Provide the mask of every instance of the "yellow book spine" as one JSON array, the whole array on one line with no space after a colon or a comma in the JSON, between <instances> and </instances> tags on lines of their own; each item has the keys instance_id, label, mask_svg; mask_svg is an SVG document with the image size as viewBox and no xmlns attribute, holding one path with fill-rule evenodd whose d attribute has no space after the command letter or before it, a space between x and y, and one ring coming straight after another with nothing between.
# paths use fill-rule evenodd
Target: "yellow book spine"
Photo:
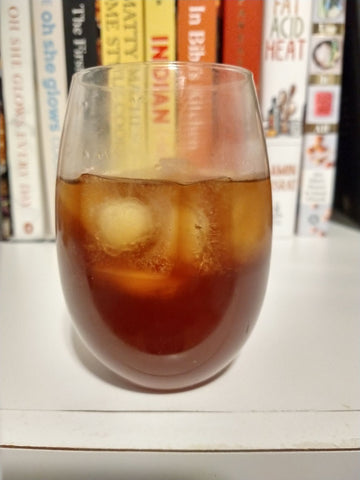
<instances>
[{"instance_id":1,"label":"yellow book spine","mask_svg":"<svg viewBox=\"0 0 360 480\"><path fill-rule=\"evenodd\" d=\"M163 60L174 61L176 58L176 37L175 0L144 0L145 10L145 58L147 61L158 60Z\"/></svg>"},{"instance_id":2,"label":"yellow book spine","mask_svg":"<svg viewBox=\"0 0 360 480\"><path fill-rule=\"evenodd\" d=\"M139 62L144 60L144 5L143 0L120 0L120 43L121 47L120 60L122 62Z\"/></svg>"},{"instance_id":3,"label":"yellow book spine","mask_svg":"<svg viewBox=\"0 0 360 480\"><path fill-rule=\"evenodd\" d=\"M148 165L146 152L147 144L147 111L143 96L147 85L147 80L144 68L134 63L128 63L110 72L109 79L109 86L111 86L111 93L109 97L109 117L111 141L108 175L111 175L130 178L144 171L144 167Z\"/></svg>"},{"instance_id":4,"label":"yellow book spine","mask_svg":"<svg viewBox=\"0 0 360 480\"><path fill-rule=\"evenodd\" d=\"M126 79L123 73L119 70L109 71L108 84L112 89L108 99L108 110L111 139L108 164L108 174L121 175L122 166L126 145L127 103L124 93L126 83ZM121 50L120 35L120 30L121 4L120 0L100 0L100 27L101 49L101 61L102 65L110 65L120 63Z\"/></svg>"},{"instance_id":5,"label":"yellow book spine","mask_svg":"<svg viewBox=\"0 0 360 480\"><path fill-rule=\"evenodd\" d=\"M134 66L133 69L130 65L126 71L126 85L127 89L126 108L126 123L124 126L126 134L126 150L123 165L130 174L142 169L145 157L146 137L146 111L144 102L140 100L144 89L145 76L144 69ZM144 4L143 0L120 0L120 35L121 53L120 58L122 63L127 63L140 62L144 60Z\"/></svg>"},{"instance_id":6,"label":"yellow book spine","mask_svg":"<svg viewBox=\"0 0 360 480\"><path fill-rule=\"evenodd\" d=\"M154 65L149 74L148 80L150 97L148 101L148 127L147 131L148 139L148 161L151 166L160 165L163 160L173 159L176 154L176 111L175 94L174 89L176 72L162 65L156 66Z\"/></svg>"},{"instance_id":7,"label":"yellow book spine","mask_svg":"<svg viewBox=\"0 0 360 480\"><path fill-rule=\"evenodd\" d=\"M101 52L101 63L104 65L108 65L120 62L121 58L120 30L121 6L120 0L101 0L100 5L100 22Z\"/></svg>"},{"instance_id":8,"label":"yellow book spine","mask_svg":"<svg viewBox=\"0 0 360 480\"><path fill-rule=\"evenodd\" d=\"M148 166L155 166L163 159L175 158L176 150L176 113L175 88L175 72L160 65L151 69L148 79L149 90L151 97L148 102L148 127L147 131L148 139ZM150 61L174 61L176 57L176 31L175 0L145 0L145 60Z\"/></svg>"},{"instance_id":9,"label":"yellow book spine","mask_svg":"<svg viewBox=\"0 0 360 480\"><path fill-rule=\"evenodd\" d=\"M127 71L126 83L128 93L126 107L127 105L126 115L127 113L126 136L127 141L126 148L126 159L125 163L127 171L129 171L130 176L133 175L137 176L137 172L142 172L147 164L147 157L146 153L147 141L147 111L145 102L143 100L144 90L146 90L146 80L145 70L137 65L132 66L130 62Z\"/></svg>"}]
</instances>

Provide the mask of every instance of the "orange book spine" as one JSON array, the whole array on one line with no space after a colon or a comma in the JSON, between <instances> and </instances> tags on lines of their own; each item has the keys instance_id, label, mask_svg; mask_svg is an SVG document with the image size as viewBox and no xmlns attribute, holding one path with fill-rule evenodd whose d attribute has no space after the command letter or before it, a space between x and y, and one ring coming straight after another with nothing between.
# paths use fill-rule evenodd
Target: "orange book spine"
<instances>
[{"instance_id":1,"label":"orange book spine","mask_svg":"<svg viewBox=\"0 0 360 480\"><path fill-rule=\"evenodd\" d=\"M212 70L201 70L194 65L191 76L188 81L191 87L184 92L182 104L178 106L178 125L177 129L182 157L192 164L204 167L209 166L209 160L211 156L212 122L212 99L211 94ZM177 57L178 61L203 62L217 62L217 29L219 0L178 0L177 7Z\"/></svg>"},{"instance_id":2,"label":"orange book spine","mask_svg":"<svg viewBox=\"0 0 360 480\"><path fill-rule=\"evenodd\" d=\"M180 61L191 61L196 62L200 61L209 62L215 62L217 59L217 28L218 0L178 0L177 7L177 59Z\"/></svg>"},{"instance_id":3,"label":"orange book spine","mask_svg":"<svg viewBox=\"0 0 360 480\"><path fill-rule=\"evenodd\" d=\"M260 77L262 38L264 0L223 0L223 33L222 56L222 62L243 67L252 71L257 91L259 92Z\"/></svg>"}]
</instances>

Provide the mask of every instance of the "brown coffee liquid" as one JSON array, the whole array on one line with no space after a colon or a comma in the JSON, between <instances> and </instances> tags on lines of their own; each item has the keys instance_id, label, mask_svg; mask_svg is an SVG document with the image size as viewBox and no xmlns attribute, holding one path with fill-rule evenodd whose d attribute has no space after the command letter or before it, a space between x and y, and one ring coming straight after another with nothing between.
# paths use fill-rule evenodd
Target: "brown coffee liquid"
<instances>
[{"instance_id":1,"label":"brown coffee liquid","mask_svg":"<svg viewBox=\"0 0 360 480\"><path fill-rule=\"evenodd\" d=\"M205 380L226 366L246 339L258 315L264 295L268 272L271 241L271 196L269 179L250 181L233 181L226 179L215 179L183 184L167 181L145 181L101 177L85 174L70 183L59 178L57 185L57 244L61 277L66 300L78 331L93 352L109 367L134 382L157 388L179 388Z\"/></svg>"}]
</instances>

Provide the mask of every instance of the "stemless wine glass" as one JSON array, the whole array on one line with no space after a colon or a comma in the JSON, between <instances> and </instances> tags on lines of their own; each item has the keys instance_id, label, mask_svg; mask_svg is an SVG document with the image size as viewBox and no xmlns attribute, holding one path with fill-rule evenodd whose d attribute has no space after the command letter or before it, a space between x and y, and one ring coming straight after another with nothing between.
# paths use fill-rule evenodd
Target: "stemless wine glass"
<instances>
[{"instance_id":1,"label":"stemless wine glass","mask_svg":"<svg viewBox=\"0 0 360 480\"><path fill-rule=\"evenodd\" d=\"M241 68L221 64L156 62L90 68L74 75L70 91L60 150L56 195L58 260L64 294L75 327L87 346L101 362L127 380L150 389L177 389L194 386L211 378L231 362L248 336L258 316L266 288L270 259L272 217L270 180L264 137L251 73Z\"/></svg>"}]
</instances>

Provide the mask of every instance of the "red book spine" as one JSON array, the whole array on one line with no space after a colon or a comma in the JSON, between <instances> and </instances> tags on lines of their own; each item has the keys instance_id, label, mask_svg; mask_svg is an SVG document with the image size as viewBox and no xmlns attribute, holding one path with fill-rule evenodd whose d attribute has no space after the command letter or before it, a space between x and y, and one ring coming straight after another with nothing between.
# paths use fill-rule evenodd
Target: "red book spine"
<instances>
[{"instance_id":1,"label":"red book spine","mask_svg":"<svg viewBox=\"0 0 360 480\"><path fill-rule=\"evenodd\" d=\"M236 65L251 70L254 76L254 82L259 93L260 76L262 39L263 15L263 10L264 0L223 0L223 33L222 56L222 62L228 64Z\"/></svg>"}]
</instances>

